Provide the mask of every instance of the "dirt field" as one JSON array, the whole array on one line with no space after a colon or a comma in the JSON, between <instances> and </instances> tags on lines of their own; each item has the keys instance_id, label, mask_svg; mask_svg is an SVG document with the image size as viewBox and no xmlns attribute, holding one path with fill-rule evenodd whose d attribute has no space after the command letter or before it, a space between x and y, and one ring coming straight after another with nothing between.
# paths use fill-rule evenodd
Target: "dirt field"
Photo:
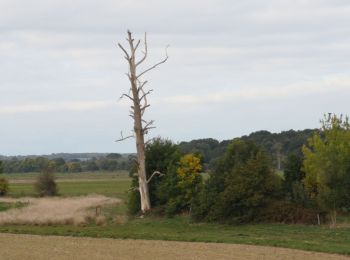
<instances>
[{"instance_id":1,"label":"dirt field","mask_svg":"<svg viewBox=\"0 0 350 260\"><path fill-rule=\"evenodd\" d=\"M288 249L269 247L227 244L201 243L172 242L168 241L123 240L110 239L62 237L6 234L0 234L1 259L24 259L29 260L33 259L37 260L52 259L121 259L125 260L134 259L150 260L159 259L199 259L203 260L222 259L243 259L247 260L254 259L296 259L326 260L337 259L350 259L344 256L310 252Z\"/></svg>"}]
</instances>

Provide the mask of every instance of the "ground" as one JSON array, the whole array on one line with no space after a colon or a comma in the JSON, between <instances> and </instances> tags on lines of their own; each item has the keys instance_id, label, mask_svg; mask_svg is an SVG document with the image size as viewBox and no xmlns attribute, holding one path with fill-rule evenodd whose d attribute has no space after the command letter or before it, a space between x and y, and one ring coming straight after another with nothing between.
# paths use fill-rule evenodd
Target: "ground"
<instances>
[{"instance_id":1,"label":"ground","mask_svg":"<svg viewBox=\"0 0 350 260\"><path fill-rule=\"evenodd\" d=\"M85 238L44 236L26 235L0 234L1 253L2 259L27 259L44 260L49 259L53 260L58 259L124 259L122 260L135 259L151 260L160 259L174 260L183 259L199 259L203 260L222 259L267 259L271 260L284 259L303 259L314 260L350 259L345 256L311 252L281 248L247 245L206 243L161 241L135 240L125 240L101 238Z\"/></svg>"}]
</instances>

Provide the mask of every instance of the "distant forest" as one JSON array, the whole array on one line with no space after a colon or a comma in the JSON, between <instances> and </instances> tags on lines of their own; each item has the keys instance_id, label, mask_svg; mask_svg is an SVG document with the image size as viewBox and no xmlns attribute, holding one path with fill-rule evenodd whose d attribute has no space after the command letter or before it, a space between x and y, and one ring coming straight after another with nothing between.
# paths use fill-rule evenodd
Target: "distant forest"
<instances>
[{"instance_id":1,"label":"distant forest","mask_svg":"<svg viewBox=\"0 0 350 260\"><path fill-rule=\"evenodd\" d=\"M307 143L307 139L311 137L314 133L320 131L316 129L305 129L307 130L296 131L294 130L284 131L280 133L271 133L267 131L258 131L246 136L241 137L242 140L252 142L262 147L270 156L275 168L279 170L283 170L283 160L290 154L302 155L301 147ZM203 163L206 169L210 169L217 158L223 155L227 147L231 140L225 140L221 142L214 139L209 138L207 139L203 139L193 140L189 142L181 142L179 145L179 150L185 154L190 153L196 153L201 155Z\"/></svg>"},{"instance_id":2,"label":"distant forest","mask_svg":"<svg viewBox=\"0 0 350 260\"><path fill-rule=\"evenodd\" d=\"M56 154L37 156L32 155L28 156L0 156L2 163L4 173L14 173L39 172L49 166L58 172L108 171L125 170L129 170L133 164L133 154L103 153L60 153ZM283 160L291 153L301 155L301 148L314 133L318 131L317 129L308 129L299 131L290 130L279 133L271 133L267 131L258 131L246 136L240 137L242 140L252 142L262 147L270 156L275 168L279 170L283 170ZM223 155L227 147L231 140L220 141L211 138L194 140L187 142L180 142L178 145L179 149L183 154L194 153L200 155L203 164L206 170L210 170L216 159Z\"/></svg>"}]
</instances>

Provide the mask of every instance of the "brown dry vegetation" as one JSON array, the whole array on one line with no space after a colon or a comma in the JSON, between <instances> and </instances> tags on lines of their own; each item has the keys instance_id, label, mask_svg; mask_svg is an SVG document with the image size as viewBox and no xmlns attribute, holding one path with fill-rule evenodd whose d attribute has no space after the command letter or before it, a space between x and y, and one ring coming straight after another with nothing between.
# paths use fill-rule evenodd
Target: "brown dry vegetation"
<instances>
[{"instance_id":1,"label":"brown dry vegetation","mask_svg":"<svg viewBox=\"0 0 350 260\"><path fill-rule=\"evenodd\" d=\"M83 197L61 198L21 198L17 199L11 198L0 198L0 202L14 202L28 203L28 206L21 208L16 208L0 213L0 225L13 224L49 225L58 224L70 224L79 225L87 223L90 220L97 218L98 222L102 222L102 216L96 216L96 207L100 207L106 205L116 204L121 202L121 200L113 198L109 198L101 195L90 195Z\"/></svg>"},{"instance_id":2,"label":"brown dry vegetation","mask_svg":"<svg viewBox=\"0 0 350 260\"><path fill-rule=\"evenodd\" d=\"M309 252L298 250L279 248L247 245L227 244L201 243L193 243L162 241L127 240L65 237L6 234L0 234L1 256L5 259L25 259L29 260L34 259L38 260L47 259L120 259L126 260L131 259L141 259L145 260L152 259L204 259L244 259L248 260L253 259L308 259L312 260L335 259L350 259L346 256Z\"/></svg>"}]
</instances>

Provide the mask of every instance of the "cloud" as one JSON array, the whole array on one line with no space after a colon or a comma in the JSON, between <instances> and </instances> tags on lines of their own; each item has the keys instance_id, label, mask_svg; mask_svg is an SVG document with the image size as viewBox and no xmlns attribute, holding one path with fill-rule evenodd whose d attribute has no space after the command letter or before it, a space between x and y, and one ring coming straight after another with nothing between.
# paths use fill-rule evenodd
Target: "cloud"
<instances>
[{"instance_id":1,"label":"cloud","mask_svg":"<svg viewBox=\"0 0 350 260\"><path fill-rule=\"evenodd\" d=\"M57 111L86 111L96 109L103 109L123 105L123 102L118 103L114 101L67 101L63 102L56 102L44 104L30 104L24 105L0 106L0 114L7 114L28 113L46 112Z\"/></svg>"},{"instance_id":2,"label":"cloud","mask_svg":"<svg viewBox=\"0 0 350 260\"><path fill-rule=\"evenodd\" d=\"M289 98L290 99L299 96L303 96L307 95L311 96L320 94L335 93L345 91L350 89L350 77L336 77L334 78L330 78L317 82L302 82L300 83L277 87L242 87L236 90L224 91L218 91L208 94L188 95L166 96L154 98L152 103L159 105L181 105L186 104L186 105L209 104L222 103L234 101L246 101L263 100L263 101L275 99ZM100 109L112 108L117 106L121 107L121 106L125 107L129 106L128 100L122 99L117 102L110 100L82 101L71 101L57 102L42 104L13 105L11 106L0 106L0 114L31 113L57 111L84 111Z\"/></svg>"},{"instance_id":3,"label":"cloud","mask_svg":"<svg viewBox=\"0 0 350 260\"><path fill-rule=\"evenodd\" d=\"M162 100L158 100L159 102L164 103L180 105L183 104L188 104L190 105L208 103L220 103L233 101L266 100L286 98L291 99L299 96L303 96L307 95L311 96L320 94L335 93L339 93L350 90L350 77L345 77L341 78L337 77L335 78L330 78L317 82L305 82L277 87L266 87L244 88L240 88L236 90L224 91L214 91L211 93L205 95L201 94L195 95L188 95L171 97L167 97Z\"/></svg>"}]
</instances>

